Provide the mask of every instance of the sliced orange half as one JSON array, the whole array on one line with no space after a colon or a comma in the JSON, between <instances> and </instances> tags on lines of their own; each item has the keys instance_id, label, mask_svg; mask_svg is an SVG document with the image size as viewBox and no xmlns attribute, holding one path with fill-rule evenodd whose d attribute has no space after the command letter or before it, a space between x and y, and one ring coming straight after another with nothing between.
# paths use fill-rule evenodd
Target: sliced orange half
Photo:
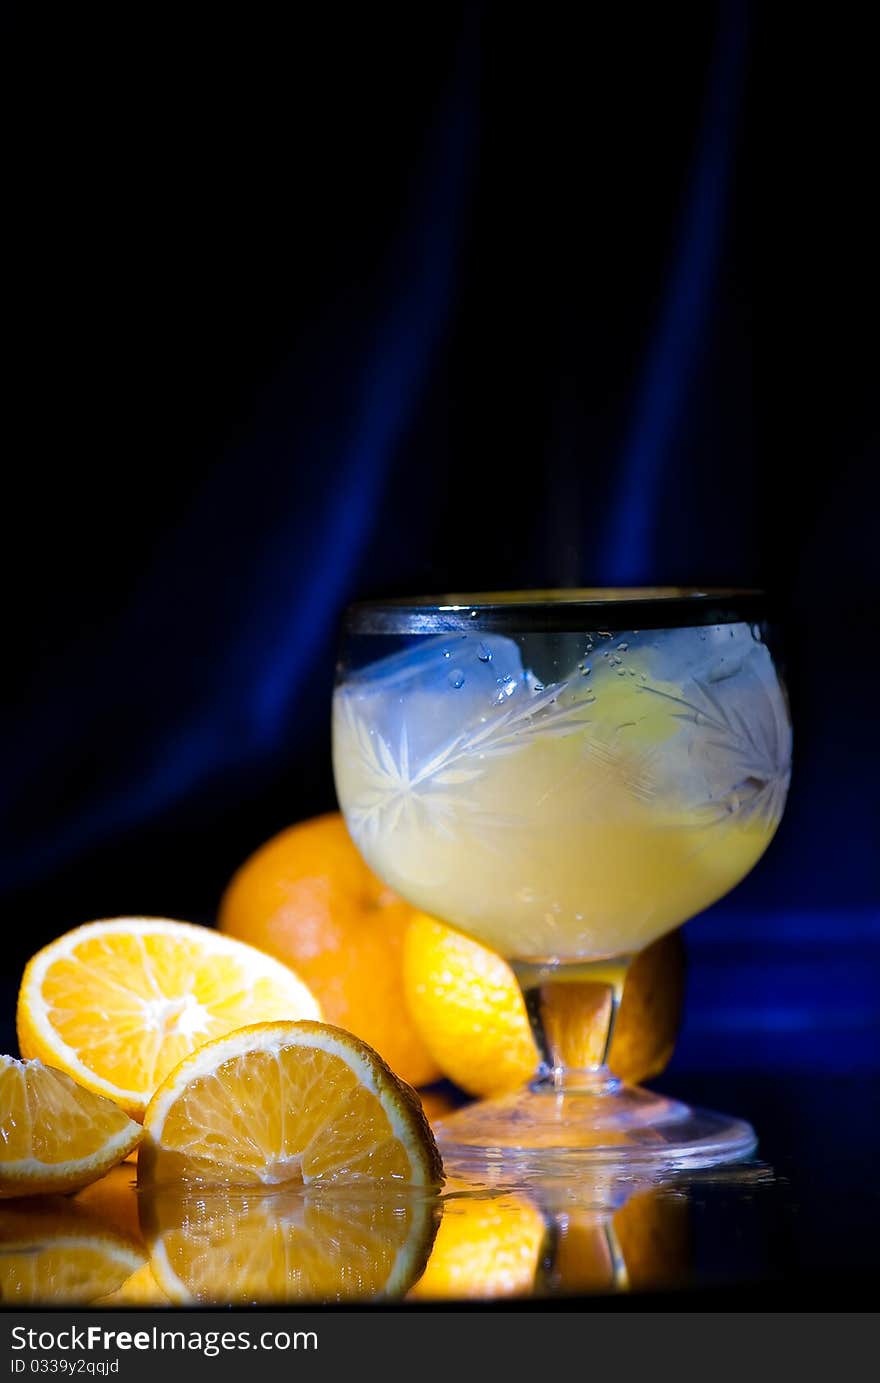
<instances>
[{"instance_id":1,"label":"sliced orange half","mask_svg":"<svg viewBox=\"0 0 880 1383\"><path fill-rule=\"evenodd\" d=\"M143 1250L90 1215L60 1198L46 1197L36 1201L7 1202L0 1206L0 1306L81 1306L114 1292L146 1262Z\"/></svg>"},{"instance_id":2,"label":"sliced orange half","mask_svg":"<svg viewBox=\"0 0 880 1383\"><path fill-rule=\"evenodd\" d=\"M68 1193L96 1181L116 1164L122 1161L140 1140L144 1130L111 1101L79 1086L71 1077L36 1060L22 1061L0 1055L0 1199L55 1192Z\"/></svg>"},{"instance_id":3,"label":"sliced orange half","mask_svg":"<svg viewBox=\"0 0 880 1383\"><path fill-rule=\"evenodd\" d=\"M110 1098L140 1120L153 1093L175 1064L203 1043L253 1022L321 1017L318 1001L291 969L254 948L202 926L162 919L125 917L89 923L69 931L37 953L27 965L20 988L16 1018L22 1055L37 1057L67 1072L85 1087Z\"/></svg>"},{"instance_id":4,"label":"sliced orange half","mask_svg":"<svg viewBox=\"0 0 880 1383\"><path fill-rule=\"evenodd\" d=\"M384 1195L372 1188L300 1188L268 1190L210 1189L186 1193L172 1187L142 1194L141 1207L152 1275L174 1304L265 1305L309 1302L318 1303L395 1298L404 1295L422 1273L435 1232L437 1193L423 1190L385 1188Z\"/></svg>"},{"instance_id":5,"label":"sliced orange half","mask_svg":"<svg viewBox=\"0 0 880 1383\"><path fill-rule=\"evenodd\" d=\"M209 1183L245 1186L365 1182L424 1187L438 1184L443 1177L440 1156L417 1094L397 1077L375 1051L347 1031L322 1023L302 1021L252 1025L202 1046L171 1072L150 1101L145 1118L146 1137L138 1157L138 1185L187 1178Z\"/></svg>"}]
</instances>

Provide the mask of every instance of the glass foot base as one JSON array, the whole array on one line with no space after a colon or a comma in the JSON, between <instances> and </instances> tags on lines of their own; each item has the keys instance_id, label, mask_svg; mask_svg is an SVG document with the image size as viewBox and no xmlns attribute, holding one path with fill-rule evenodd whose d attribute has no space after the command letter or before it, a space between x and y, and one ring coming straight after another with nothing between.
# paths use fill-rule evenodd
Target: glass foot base
<instances>
[{"instance_id":1,"label":"glass foot base","mask_svg":"<svg viewBox=\"0 0 880 1383\"><path fill-rule=\"evenodd\" d=\"M524 1176L562 1176L602 1165L621 1165L634 1172L706 1168L750 1156L758 1141L749 1123L726 1115L695 1108L638 1087L621 1086L604 1092L531 1089L468 1106L440 1122L434 1130L447 1170L490 1171L493 1167Z\"/></svg>"}]
</instances>

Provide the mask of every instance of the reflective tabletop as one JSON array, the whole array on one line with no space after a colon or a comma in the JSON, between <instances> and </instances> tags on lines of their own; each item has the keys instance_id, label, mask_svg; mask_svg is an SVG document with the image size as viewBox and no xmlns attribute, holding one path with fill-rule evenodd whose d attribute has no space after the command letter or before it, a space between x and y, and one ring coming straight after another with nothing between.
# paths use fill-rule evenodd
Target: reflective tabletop
<instances>
[{"instance_id":1,"label":"reflective tabletop","mask_svg":"<svg viewBox=\"0 0 880 1383\"><path fill-rule=\"evenodd\" d=\"M137 1191L135 1163L128 1161L74 1197L0 1202L0 1302L4 1307L131 1307L347 1305L435 1309L463 1304L524 1309L730 1308L855 1309L875 1299L880 1208L876 1177L879 1117L877 1103L864 1101L864 1077L755 1074L669 1075L654 1087L704 1104L709 1091L753 1122L760 1136L758 1153L746 1161L691 1175L623 1175L609 1168L570 1180L517 1183L495 1168L461 1177L451 1168L440 1192L276 1189L261 1191L168 1187ZM441 1085L423 1093L428 1116L437 1121L457 1100L452 1088ZM853 1110L861 1110L861 1128L853 1128Z\"/></svg>"}]
</instances>

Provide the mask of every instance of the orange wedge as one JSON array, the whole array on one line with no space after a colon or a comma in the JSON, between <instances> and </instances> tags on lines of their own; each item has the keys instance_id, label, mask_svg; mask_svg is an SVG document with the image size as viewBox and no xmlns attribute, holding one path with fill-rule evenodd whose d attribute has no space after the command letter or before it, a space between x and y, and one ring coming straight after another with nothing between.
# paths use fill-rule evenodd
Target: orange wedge
<instances>
[{"instance_id":1,"label":"orange wedge","mask_svg":"<svg viewBox=\"0 0 880 1383\"><path fill-rule=\"evenodd\" d=\"M40 1060L18 1061L8 1056L0 1056L0 1198L71 1192L99 1179L114 1165L122 1161L142 1137L143 1130L110 1100L84 1089L63 1072L44 1065Z\"/></svg>"},{"instance_id":2,"label":"orange wedge","mask_svg":"<svg viewBox=\"0 0 880 1383\"><path fill-rule=\"evenodd\" d=\"M106 1227L97 1218L57 1197L44 1197L38 1201L11 1202L0 1205L0 1306L82 1306L114 1292L145 1263L144 1251L123 1236Z\"/></svg>"},{"instance_id":3,"label":"orange wedge","mask_svg":"<svg viewBox=\"0 0 880 1383\"><path fill-rule=\"evenodd\" d=\"M202 926L161 919L125 917L90 923L71 930L38 952L27 965L19 992L17 1022L21 1054L39 1058L69 1074L84 1087L111 1098L135 1118L141 1119L153 1092L174 1066L202 1043L254 1022L321 1017L318 1002L292 969L249 946Z\"/></svg>"},{"instance_id":4,"label":"orange wedge","mask_svg":"<svg viewBox=\"0 0 880 1383\"><path fill-rule=\"evenodd\" d=\"M361 1185L357 1188L256 1190L210 1189L186 1193L172 1187L142 1194L142 1210L153 1278L174 1304L274 1305L397 1298L405 1294L424 1268L435 1233L436 1192L385 1187L383 1195Z\"/></svg>"},{"instance_id":5,"label":"orange wedge","mask_svg":"<svg viewBox=\"0 0 880 1383\"><path fill-rule=\"evenodd\" d=\"M443 1173L439 1153L416 1092L399 1080L373 1049L346 1031L322 1023L305 1021L252 1025L204 1045L174 1068L152 1098L145 1115L145 1138L138 1157L138 1185L181 1178L243 1186L365 1182L425 1187L439 1184Z\"/></svg>"}]
</instances>

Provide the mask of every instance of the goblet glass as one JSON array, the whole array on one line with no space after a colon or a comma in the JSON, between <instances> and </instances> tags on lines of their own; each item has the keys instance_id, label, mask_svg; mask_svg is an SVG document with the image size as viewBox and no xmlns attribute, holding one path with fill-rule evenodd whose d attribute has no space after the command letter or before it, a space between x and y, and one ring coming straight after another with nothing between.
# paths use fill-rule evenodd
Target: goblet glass
<instances>
[{"instance_id":1,"label":"goblet glass","mask_svg":"<svg viewBox=\"0 0 880 1383\"><path fill-rule=\"evenodd\" d=\"M495 1161L563 1175L580 1160L703 1166L743 1156L756 1145L747 1123L619 1083L605 1066L627 967L634 954L729 891L750 871L769 844L783 812L790 774L791 730L786 696L768 638L764 597L759 592L651 589L520 592L362 603L345 612L333 712L333 757L338 798L352 838L371 867L401 896L507 957L521 986L542 1062L526 1091L472 1105L441 1123L438 1134L446 1158L482 1166ZM595 1062L596 984L606 996L604 1056Z\"/></svg>"}]
</instances>

